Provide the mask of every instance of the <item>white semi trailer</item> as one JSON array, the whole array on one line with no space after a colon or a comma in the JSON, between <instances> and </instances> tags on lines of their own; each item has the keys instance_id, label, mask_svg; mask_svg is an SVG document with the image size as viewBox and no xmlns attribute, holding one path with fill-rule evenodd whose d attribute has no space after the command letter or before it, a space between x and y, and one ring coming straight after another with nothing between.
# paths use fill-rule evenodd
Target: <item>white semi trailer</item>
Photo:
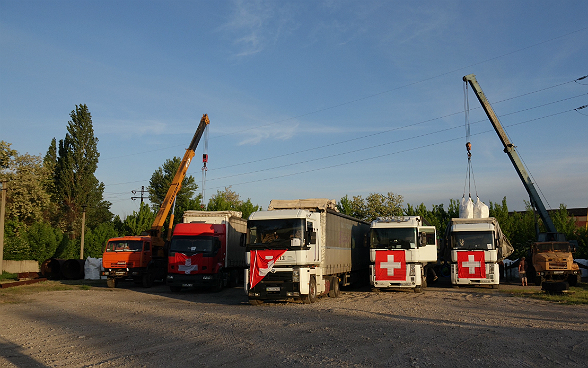
<instances>
[{"instance_id":1,"label":"white semi trailer","mask_svg":"<svg viewBox=\"0 0 588 368\"><path fill-rule=\"evenodd\" d=\"M335 298L340 294L340 285L347 285L362 278L367 282L369 266L369 250L367 239L369 223L338 213L335 200L321 199L303 199L299 200L272 200L267 211L259 211L250 215L247 223L246 258L250 266L245 272L245 289L251 304L255 305L267 300L277 300L300 299L306 303L314 303L318 296L326 294Z\"/></svg>"},{"instance_id":2,"label":"white semi trailer","mask_svg":"<svg viewBox=\"0 0 588 368\"><path fill-rule=\"evenodd\" d=\"M426 278L428 266L433 266L437 261L437 252L436 227L424 225L421 216L399 216L395 217L378 218L371 223L370 238L370 283L375 289L384 288L412 288L416 292L421 292L422 288L426 287Z\"/></svg>"}]
</instances>

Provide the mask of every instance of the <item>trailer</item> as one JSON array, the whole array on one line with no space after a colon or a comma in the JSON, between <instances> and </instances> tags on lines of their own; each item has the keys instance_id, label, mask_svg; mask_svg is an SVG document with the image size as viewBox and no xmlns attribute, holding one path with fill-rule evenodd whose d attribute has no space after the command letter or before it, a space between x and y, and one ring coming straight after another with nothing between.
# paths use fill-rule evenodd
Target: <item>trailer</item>
<instances>
[{"instance_id":1,"label":"trailer","mask_svg":"<svg viewBox=\"0 0 588 368\"><path fill-rule=\"evenodd\" d=\"M369 223L337 212L336 201L325 199L301 199L299 200L272 200L267 211L259 211L251 214L247 222L247 232L246 249L249 268L245 272L245 290L251 304L256 305L266 300L278 300L299 299L306 303L314 303L318 296L325 295L336 297L340 295L340 286L345 286L355 282L367 281L369 269L369 250L367 238Z\"/></svg>"}]
</instances>

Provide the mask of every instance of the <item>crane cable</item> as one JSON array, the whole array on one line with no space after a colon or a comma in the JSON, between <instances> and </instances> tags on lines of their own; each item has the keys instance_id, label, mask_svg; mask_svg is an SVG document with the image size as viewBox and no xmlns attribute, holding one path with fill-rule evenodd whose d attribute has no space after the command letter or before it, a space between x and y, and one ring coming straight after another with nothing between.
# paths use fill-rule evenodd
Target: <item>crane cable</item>
<instances>
[{"instance_id":1,"label":"crane cable","mask_svg":"<svg viewBox=\"0 0 588 368\"><path fill-rule=\"evenodd\" d=\"M464 186L463 198L465 198L466 186L468 187L468 195L471 200L471 182L473 178L475 193L476 191L476 197L478 197L473 168L471 161L471 151L470 132L469 109L468 86L467 82L464 80L464 103L465 121L466 141L466 145L468 161Z\"/></svg>"},{"instance_id":2,"label":"crane cable","mask_svg":"<svg viewBox=\"0 0 588 368\"><path fill-rule=\"evenodd\" d=\"M201 207L204 208L205 206L205 191L206 175L207 171L208 153L208 135L209 127L207 124L204 131L204 146L203 157L202 162L203 160L202 175L202 198Z\"/></svg>"}]
</instances>

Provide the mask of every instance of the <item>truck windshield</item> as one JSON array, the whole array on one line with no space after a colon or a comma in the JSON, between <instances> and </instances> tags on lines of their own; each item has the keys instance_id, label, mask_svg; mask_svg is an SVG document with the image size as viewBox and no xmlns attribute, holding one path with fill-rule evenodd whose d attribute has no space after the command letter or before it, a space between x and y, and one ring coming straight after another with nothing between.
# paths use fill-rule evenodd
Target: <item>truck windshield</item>
<instances>
[{"instance_id":1,"label":"truck windshield","mask_svg":"<svg viewBox=\"0 0 588 368\"><path fill-rule=\"evenodd\" d=\"M217 242L220 247L220 243L218 239L212 236L173 236L170 245L169 251L172 252L182 253L188 255L192 255L198 253L213 254L217 247L215 245Z\"/></svg>"},{"instance_id":2,"label":"truck windshield","mask_svg":"<svg viewBox=\"0 0 588 368\"><path fill-rule=\"evenodd\" d=\"M257 220L249 220L247 226L247 235L248 239L247 243L248 247L268 249L272 248L279 249L300 249L301 246L304 246L304 227L305 219L295 218L293 219Z\"/></svg>"},{"instance_id":3,"label":"truck windshield","mask_svg":"<svg viewBox=\"0 0 588 368\"><path fill-rule=\"evenodd\" d=\"M569 243L565 242L548 242L544 243L537 243L536 247L539 252L559 251L562 252L571 252L570 246Z\"/></svg>"},{"instance_id":4,"label":"truck windshield","mask_svg":"<svg viewBox=\"0 0 588 368\"><path fill-rule=\"evenodd\" d=\"M130 252L135 251L142 251L143 241L137 240L120 240L118 241L109 241L107 245L106 250L108 252L120 251L121 252L126 251Z\"/></svg>"},{"instance_id":5,"label":"truck windshield","mask_svg":"<svg viewBox=\"0 0 588 368\"><path fill-rule=\"evenodd\" d=\"M416 249L417 244L416 229L414 228L373 228L371 231L371 236L370 247L374 249Z\"/></svg>"},{"instance_id":6,"label":"truck windshield","mask_svg":"<svg viewBox=\"0 0 588 368\"><path fill-rule=\"evenodd\" d=\"M488 231L469 231L465 232L456 232L452 233L451 239L452 249L473 250L491 250L495 249L494 244L493 233Z\"/></svg>"}]
</instances>

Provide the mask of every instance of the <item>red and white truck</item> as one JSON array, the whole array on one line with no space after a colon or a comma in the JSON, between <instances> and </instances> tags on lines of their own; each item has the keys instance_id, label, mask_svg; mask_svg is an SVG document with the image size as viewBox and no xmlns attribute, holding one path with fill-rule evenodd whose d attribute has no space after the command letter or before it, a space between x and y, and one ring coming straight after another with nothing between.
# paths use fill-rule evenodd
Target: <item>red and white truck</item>
<instances>
[{"instance_id":1,"label":"red and white truck","mask_svg":"<svg viewBox=\"0 0 588 368\"><path fill-rule=\"evenodd\" d=\"M413 288L415 292L420 292L427 284L426 279L428 267L434 265L437 261L437 251L436 230L435 226L425 226L421 216L396 216L390 217L378 218L371 223L370 236L370 283L374 289L385 288Z\"/></svg>"},{"instance_id":2,"label":"red and white truck","mask_svg":"<svg viewBox=\"0 0 588 368\"><path fill-rule=\"evenodd\" d=\"M487 285L493 288L498 288L500 276L498 263L513 253L514 249L500 228L498 221L492 217L485 218L452 218L446 230L445 241L445 259L451 263L451 282L453 286L468 285Z\"/></svg>"},{"instance_id":3,"label":"red and white truck","mask_svg":"<svg viewBox=\"0 0 588 368\"><path fill-rule=\"evenodd\" d=\"M223 287L238 284L244 272L245 266L245 249L242 245L247 227L247 221L242 218L241 212L233 211L196 211L190 210L184 212L182 223L175 226L169 247L167 277L167 283L171 291L177 292L183 289L210 288L219 292Z\"/></svg>"}]
</instances>

